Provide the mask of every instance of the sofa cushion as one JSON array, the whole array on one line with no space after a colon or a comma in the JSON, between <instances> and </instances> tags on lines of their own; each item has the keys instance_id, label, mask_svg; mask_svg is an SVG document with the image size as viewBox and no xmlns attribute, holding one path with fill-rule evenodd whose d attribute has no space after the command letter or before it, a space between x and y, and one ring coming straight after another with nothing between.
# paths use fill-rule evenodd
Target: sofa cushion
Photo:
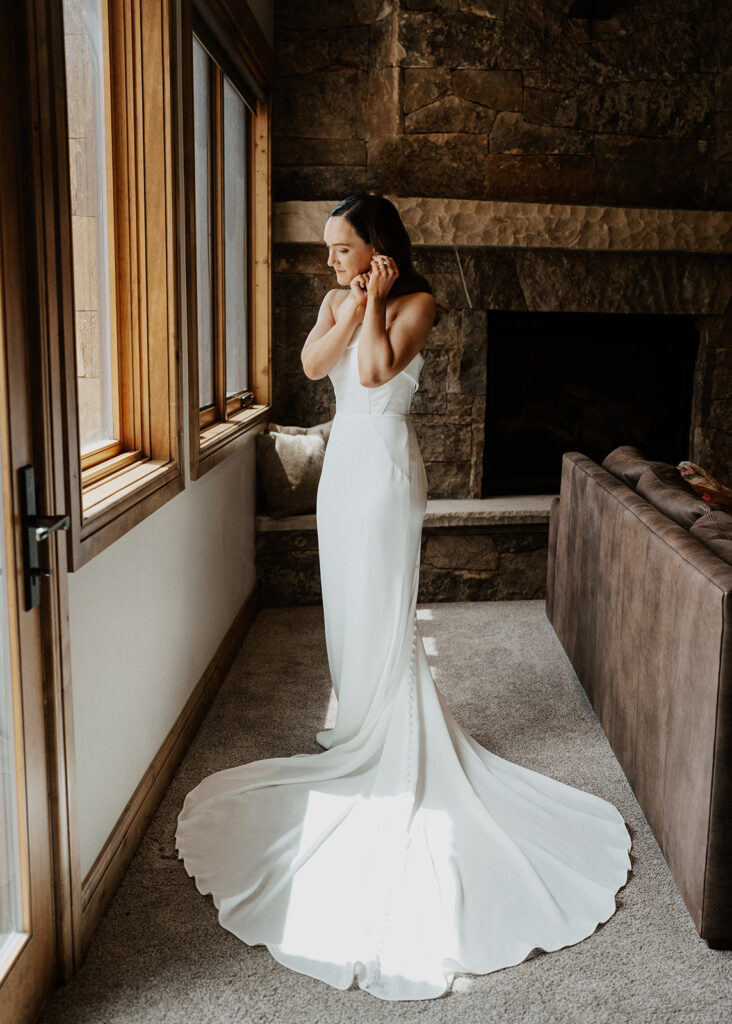
<instances>
[{"instance_id":1,"label":"sofa cushion","mask_svg":"<svg viewBox=\"0 0 732 1024\"><path fill-rule=\"evenodd\" d=\"M640 477L651 464L651 460L646 459L638 448L629 445L625 445L616 448L607 455L600 465L634 489Z\"/></svg>"},{"instance_id":2,"label":"sofa cushion","mask_svg":"<svg viewBox=\"0 0 732 1024\"><path fill-rule=\"evenodd\" d=\"M326 443L324 437L316 432L292 433L285 431L259 433L256 438L257 466L267 500L267 510L270 516L277 518L285 516L311 513L315 511L318 485L324 460Z\"/></svg>"},{"instance_id":3,"label":"sofa cushion","mask_svg":"<svg viewBox=\"0 0 732 1024\"><path fill-rule=\"evenodd\" d=\"M732 514L717 508L711 507L690 527L690 534L729 564L732 565Z\"/></svg>"},{"instance_id":4,"label":"sofa cushion","mask_svg":"<svg viewBox=\"0 0 732 1024\"><path fill-rule=\"evenodd\" d=\"M640 477L636 486L637 492L671 520L687 529L704 514L708 506L682 478L679 472L672 465L660 462L652 462Z\"/></svg>"}]
</instances>

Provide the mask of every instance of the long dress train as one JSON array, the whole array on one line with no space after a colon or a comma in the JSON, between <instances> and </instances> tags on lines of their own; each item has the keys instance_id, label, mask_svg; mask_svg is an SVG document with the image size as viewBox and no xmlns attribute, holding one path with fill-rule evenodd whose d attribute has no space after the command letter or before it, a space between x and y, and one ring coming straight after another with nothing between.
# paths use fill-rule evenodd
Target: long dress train
<instances>
[{"instance_id":1,"label":"long dress train","mask_svg":"<svg viewBox=\"0 0 732 1024\"><path fill-rule=\"evenodd\" d=\"M177 822L176 849L201 893L212 894L222 925L248 944L265 944L279 963L344 990L356 982L373 995L390 1000L434 998L448 990L455 972L482 974L521 962L536 947L550 952L586 938L615 912L615 894L628 878L630 838L620 813L607 801L500 758L477 743L455 721L434 682L417 626L416 611L421 527L426 505L426 477L409 410L425 357L420 353L394 378L379 388L363 388L357 374L357 334L331 373L337 404L318 493L317 521L328 660L338 705L335 727L317 734L324 752L260 760L214 773L188 794Z\"/></svg>"}]
</instances>

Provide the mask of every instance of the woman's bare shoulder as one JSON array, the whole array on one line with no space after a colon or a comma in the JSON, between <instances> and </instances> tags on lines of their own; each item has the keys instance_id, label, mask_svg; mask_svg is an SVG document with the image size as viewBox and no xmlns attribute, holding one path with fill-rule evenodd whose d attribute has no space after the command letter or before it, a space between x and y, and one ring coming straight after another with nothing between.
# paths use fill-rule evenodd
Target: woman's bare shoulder
<instances>
[{"instance_id":1,"label":"woman's bare shoulder","mask_svg":"<svg viewBox=\"0 0 732 1024\"><path fill-rule=\"evenodd\" d=\"M411 305L435 305L435 299L431 292L421 291L416 291L407 293L398 297L398 301L402 306Z\"/></svg>"},{"instance_id":2,"label":"woman's bare shoulder","mask_svg":"<svg viewBox=\"0 0 732 1024\"><path fill-rule=\"evenodd\" d=\"M412 292L399 297L396 301L395 316L399 315L403 315L408 312L410 317L414 315L421 316L434 316L436 309L436 302L433 295L428 292Z\"/></svg>"},{"instance_id":3,"label":"woman's bare shoulder","mask_svg":"<svg viewBox=\"0 0 732 1024\"><path fill-rule=\"evenodd\" d=\"M331 319L335 323L336 317L336 313L339 308L344 296L347 292L342 289L336 288L328 291L323 298L319 310L318 319L321 323Z\"/></svg>"}]
</instances>

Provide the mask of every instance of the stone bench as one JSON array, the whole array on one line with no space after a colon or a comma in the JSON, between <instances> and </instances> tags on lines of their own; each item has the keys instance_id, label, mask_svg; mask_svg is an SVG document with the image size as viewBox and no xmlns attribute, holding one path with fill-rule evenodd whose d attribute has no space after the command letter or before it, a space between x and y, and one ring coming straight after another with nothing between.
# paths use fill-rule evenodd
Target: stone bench
<instances>
[{"instance_id":1,"label":"stone bench","mask_svg":"<svg viewBox=\"0 0 732 1024\"><path fill-rule=\"evenodd\" d=\"M536 599L545 597L549 512L553 494L469 499L432 499L428 501L422 534L419 602L521 599ZM275 519L262 514L256 517L256 562L259 606L319 604L321 600L316 519L314 514Z\"/></svg>"}]
</instances>

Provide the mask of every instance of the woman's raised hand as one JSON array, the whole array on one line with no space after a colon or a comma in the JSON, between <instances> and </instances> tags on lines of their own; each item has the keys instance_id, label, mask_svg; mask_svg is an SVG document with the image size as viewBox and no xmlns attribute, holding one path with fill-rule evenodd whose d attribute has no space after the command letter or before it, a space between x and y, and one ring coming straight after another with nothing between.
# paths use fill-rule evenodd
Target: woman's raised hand
<instances>
[{"instance_id":1,"label":"woman's raised hand","mask_svg":"<svg viewBox=\"0 0 732 1024\"><path fill-rule=\"evenodd\" d=\"M362 274L357 275L351 280L350 285L351 294L357 307L360 306L365 308L367 301L367 289L371 273L367 272Z\"/></svg>"},{"instance_id":2,"label":"woman's raised hand","mask_svg":"<svg viewBox=\"0 0 732 1024\"><path fill-rule=\"evenodd\" d=\"M399 271L395 262L391 257L376 253L371 260L371 269L367 289L368 296L376 298L386 298L399 275Z\"/></svg>"}]
</instances>

